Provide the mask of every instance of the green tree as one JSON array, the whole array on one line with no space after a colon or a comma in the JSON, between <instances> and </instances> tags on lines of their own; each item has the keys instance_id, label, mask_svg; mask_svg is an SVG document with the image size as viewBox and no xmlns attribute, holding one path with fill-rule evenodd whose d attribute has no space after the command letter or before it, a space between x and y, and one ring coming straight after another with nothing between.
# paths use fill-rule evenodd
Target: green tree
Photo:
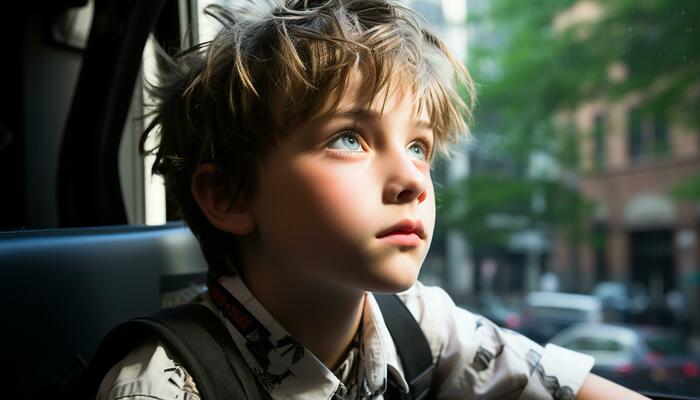
<instances>
[{"instance_id":1,"label":"green tree","mask_svg":"<svg viewBox=\"0 0 700 400\"><path fill-rule=\"evenodd\" d=\"M574 185L563 180L539 179L526 176L530 157L536 151L553 155L566 176L567 169L575 175L578 165L576 134L571 126L563 126L555 121L555 116L562 111L571 111L586 100L615 100L637 90L646 94L641 111L667 114L675 121L695 127L700 126L700 95L692 91L700 91L700 41L698 35L700 16L700 2L692 0L620 0L612 2L587 2L599 6L600 13L592 18L573 19L569 24L561 23L568 12L585 1L567 0L546 0L535 2L512 0L489 0L482 12L472 12L469 22L474 32L468 63L478 87L478 104L475 116L474 135L478 143L484 136L499 136L500 152L493 157L507 159L513 168L496 175L476 169L463 184L447 189L444 196L446 208L453 209L451 223L463 229L475 243L502 243L508 234L526 225L567 231L573 239L581 239L581 226L590 206L580 196ZM519 215L510 226L494 224L492 215ZM547 206L541 214L532 211L531 202L542 195ZM696 179L683 187L700 187L700 177ZM467 199L467 205L458 205L454 199ZM682 193L700 193L687 189Z\"/></svg>"},{"instance_id":2,"label":"green tree","mask_svg":"<svg viewBox=\"0 0 700 400\"><path fill-rule=\"evenodd\" d=\"M550 136L532 134L536 132L551 134L551 118L556 112L574 107L589 99L616 99L634 91L642 91L646 93L644 108L660 112L670 112L676 120L695 125L700 124L700 96L690 92L700 84L700 41L698 37L700 26L700 2L692 0L623 0L597 3L602 11L599 17L557 27L556 21L579 2L572 0L547 0L534 3L511 0L492 0L486 13L473 16L471 23L482 26L487 22L495 26L497 39L475 43L471 47L470 67L481 87L479 116L499 112L504 131L517 133L519 139L538 144ZM611 77L611 67L621 67L625 76L618 79ZM501 71L488 71L496 64ZM648 90L656 83L656 91Z\"/></svg>"}]
</instances>

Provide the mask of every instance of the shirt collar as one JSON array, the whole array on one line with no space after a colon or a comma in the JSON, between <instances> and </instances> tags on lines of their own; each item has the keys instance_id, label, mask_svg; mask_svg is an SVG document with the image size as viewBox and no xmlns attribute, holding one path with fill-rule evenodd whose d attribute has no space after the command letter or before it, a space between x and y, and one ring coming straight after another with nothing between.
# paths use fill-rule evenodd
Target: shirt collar
<instances>
[{"instance_id":1,"label":"shirt collar","mask_svg":"<svg viewBox=\"0 0 700 400\"><path fill-rule=\"evenodd\" d=\"M219 278L220 285L229 293L258 320L263 328L243 335L228 319L224 318L226 326L247 363L259 381L273 400L308 398L331 398L334 393L343 393L344 389L338 378L307 349L298 343L272 316L255 298L238 275ZM377 303L372 294L368 293L365 298L363 313L363 326L360 351L363 376L359 381L361 394L368 396L383 393L387 386L387 371L393 375L395 381L403 391L408 392L408 385L404 377L395 347L384 321ZM262 360L260 348L264 348Z\"/></svg>"},{"instance_id":2,"label":"shirt collar","mask_svg":"<svg viewBox=\"0 0 700 400\"><path fill-rule=\"evenodd\" d=\"M404 392L408 392L409 388L404 376L395 346L384 320L378 304L372 294L368 293L365 298L365 304L363 318L363 337L362 358L367 371L373 371L367 374L370 388L374 388L383 386L386 387L387 381L387 371L393 375L395 381Z\"/></svg>"}]
</instances>

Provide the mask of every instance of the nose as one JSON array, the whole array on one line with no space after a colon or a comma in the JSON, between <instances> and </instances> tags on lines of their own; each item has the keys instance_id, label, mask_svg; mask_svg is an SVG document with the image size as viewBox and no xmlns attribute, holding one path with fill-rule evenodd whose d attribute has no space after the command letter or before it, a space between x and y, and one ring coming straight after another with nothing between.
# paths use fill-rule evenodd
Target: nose
<instances>
[{"instance_id":1,"label":"nose","mask_svg":"<svg viewBox=\"0 0 700 400\"><path fill-rule=\"evenodd\" d=\"M427 197L428 183L429 178L404 151L401 156L393 157L391 162L385 164L386 171L388 172L386 182L383 193L383 202L387 204L400 204L413 202L416 199L420 205Z\"/></svg>"}]
</instances>

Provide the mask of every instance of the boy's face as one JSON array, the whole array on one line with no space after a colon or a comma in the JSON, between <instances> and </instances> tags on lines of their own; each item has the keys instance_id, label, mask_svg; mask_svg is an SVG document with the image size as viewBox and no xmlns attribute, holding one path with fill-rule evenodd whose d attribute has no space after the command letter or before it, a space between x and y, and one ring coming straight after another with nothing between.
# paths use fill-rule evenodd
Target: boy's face
<instances>
[{"instance_id":1,"label":"boy's face","mask_svg":"<svg viewBox=\"0 0 700 400\"><path fill-rule=\"evenodd\" d=\"M427 116L416 114L411 93L398 91L388 97L382 111L383 93L369 106L358 101L362 86L356 78L334 113L327 118L296 128L269 153L260 167L258 192L251 200L250 209L256 225L254 234L257 262L265 262L285 270L281 272L316 282L325 282L358 290L394 292L405 290L414 283L431 241L435 218L435 203L429 163L434 138Z\"/></svg>"}]
</instances>

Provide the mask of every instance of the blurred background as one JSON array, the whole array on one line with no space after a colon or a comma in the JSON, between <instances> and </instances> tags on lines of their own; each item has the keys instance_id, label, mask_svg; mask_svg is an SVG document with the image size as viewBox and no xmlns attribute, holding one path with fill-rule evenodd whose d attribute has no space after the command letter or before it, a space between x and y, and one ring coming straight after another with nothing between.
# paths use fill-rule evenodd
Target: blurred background
<instances>
[{"instance_id":1,"label":"blurred background","mask_svg":"<svg viewBox=\"0 0 700 400\"><path fill-rule=\"evenodd\" d=\"M439 29L457 55L465 61L477 85L478 101L470 139L462 144L451 159L443 161L434 172L438 188L438 229L421 277L423 283L443 286L458 304L543 343L550 341L595 356L597 373L641 390L700 396L700 278L698 236L700 213L700 2L692 1L653 0L608 2L564 0L531 2L510 0L412 1L411 5Z\"/></svg>"}]
</instances>

